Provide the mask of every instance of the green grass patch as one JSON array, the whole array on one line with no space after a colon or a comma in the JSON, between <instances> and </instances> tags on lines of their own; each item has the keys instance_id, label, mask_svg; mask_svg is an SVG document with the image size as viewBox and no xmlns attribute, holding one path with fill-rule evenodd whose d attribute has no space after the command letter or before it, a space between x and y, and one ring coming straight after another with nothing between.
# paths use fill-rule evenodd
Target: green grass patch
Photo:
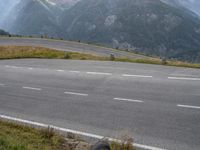
<instances>
[{"instance_id":1,"label":"green grass patch","mask_svg":"<svg viewBox=\"0 0 200 150\"><path fill-rule=\"evenodd\" d=\"M0 150L67 150L67 147L65 146L65 142L64 138L60 135L55 133L56 132L50 132L46 130L48 129L37 129L26 126L3 121L0 120Z\"/></svg>"},{"instance_id":2,"label":"green grass patch","mask_svg":"<svg viewBox=\"0 0 200 150\"><path fill-rule=\"evenodd\" d=\"M91 150L91 145L86 142L84 142L81 138L74 134L69 133L64 136L56 132L53 128L49 128L45 129L35 128L25 125L7 121L3 120L0 119L0 150ZM129 138L123 138L122 142L118 143L119 142L110 142L111 150L136 150L136 149L133 145L133 139L128 137Z\"/></svg>"},{"instance_id":3,"label":"green grass patch","mask_svg":"<svg viewBox=\"0 0 200 150\"><path fill-rule=\"evenodd\" d=\"M185 62L168 60L164 61L158 58L149 57L145 58L134 58L136 59L128 58L115 58L115 56L113 55L107 57L89 54L84 53L72 52L68 52L60 51L52 49L41 47L21 46L0 46L0 59L11 59L30 58L36 58L55 59L63 59L82 60L89 60L108 61L113 61L126 62L135 63L154 64L161 65L174 66L181 67L196 68L200 68L200 64L194 64Z\"/></svg>"}]
</instances>

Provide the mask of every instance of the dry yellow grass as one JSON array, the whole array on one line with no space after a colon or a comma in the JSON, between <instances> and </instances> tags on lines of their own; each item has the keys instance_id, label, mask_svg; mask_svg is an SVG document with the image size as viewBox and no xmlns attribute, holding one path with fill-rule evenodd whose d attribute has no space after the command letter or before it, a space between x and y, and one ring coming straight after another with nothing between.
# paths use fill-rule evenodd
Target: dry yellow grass
<instances>
[{"instance_id":1,"label":"dry yellow grass","mask_svg":"<svg viewBox=\"0 0 200 150\"><path fill-rule=\"evenodd\" d=\"M64 59L83 60L90 60L109 61L115 61L126 62L137 63L154 64L161 65L174 66L181 67L196 68L200 68L200 64L194 64L185 62L177 61L173 61L169 60L165 62L158 58L151 58L153 57L145 58L138 58L134 59L128 58L122 58L106 57L89 54L74 52L68 52L60 51L52 49L41 47L21 46L0 46L0 59L11 59L30 58L39 58L58 59Z\"/></svg>"},{"instance_id":2,"label":"dry yellow grass","mask_svg":"<svg viewBox=\"0 0 200 150\"><path fill-rule=\"evenodd\" d=\"M11 59L28 58L47 58L52 59L50 58L59 59L78 59L85 60L83 59L98 60L102 60L105 58L97 56L88 54L84 54L75 52L65 52L51 49L42 47L21 46L0 46L0 59Z\"/></svg>"}]
</instances>

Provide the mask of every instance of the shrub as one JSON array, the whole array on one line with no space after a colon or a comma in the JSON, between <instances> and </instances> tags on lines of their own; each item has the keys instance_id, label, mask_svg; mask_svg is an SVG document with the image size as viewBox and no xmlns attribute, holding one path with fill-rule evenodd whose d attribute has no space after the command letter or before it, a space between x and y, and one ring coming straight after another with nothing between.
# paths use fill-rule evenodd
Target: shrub
<instances>
[{"instance_id":1,"label":"shrub","mask_svg":"<svg viewBox=\"0 0 200 150\"><path fill-rule=\"evenodd\" d=\"M136 149L133 145L134 140L132 140L134 139L128 136L124 136L121 138L123 138L121 142L115 142L115 141L111 143L111 150L136 150Z\"/></svg>"},{"instance_id":2,"label":"shrub","mask_svg":"<svg viewBox=\"0 0 200 150\"><path fill-rule=\"evenodd\" d=\"M48 128L41 130L42 136L45 138L50 139L55 136L55 132L54 129L49 126Z\"/></svg>"},{"instance_id":3,"label":"shrub","mask_svg":"<svg viewBox=\"0 0 200 150\"><path fill-rule=\"evenodd\" d=\"M167 61L166 58L163 58L161 61L162 65L167 65Z\"/></svg>"},{"instance_id":4,"label":"shrub","mask_svg":"<svg viewBox=\"0 0 200 150\"><path fill-rule=\"evenodd\" d=\"M70 54L66 52L64 56L64 59L70 59L71 58Z\"/></svg>"},{"instance_id":5,"label":"shrub","mask_svg":"<svg viewBox=\"0 0 200 150\"><path fill-rule=\"evenodd\" d=\"M110 54L110 60L113 61L115 60L115 58L114 54Z\"/></svg>"}]
</instances>

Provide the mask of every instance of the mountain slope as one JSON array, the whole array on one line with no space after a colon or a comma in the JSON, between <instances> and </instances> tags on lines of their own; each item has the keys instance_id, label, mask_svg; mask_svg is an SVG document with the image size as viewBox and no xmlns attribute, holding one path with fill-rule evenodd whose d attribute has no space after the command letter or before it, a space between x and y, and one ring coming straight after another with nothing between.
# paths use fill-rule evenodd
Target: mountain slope
<instances>
[{"instance_id":1,"label":"mountain slope","mask_svg":"<svg viewBox=\"0 0 200 150\"><path fill-rule=\"evenodd\" d=\"M0 28L0 35L9 35L9 33L4 31L5 30L1 30Z\"/></svg>"},{"instance_id":2,"label":"mountain slope","mask_svg":"<svg viewBox=\"0 0 200 150\"><path fill-rule=\"evenodd\" d=\"M161 0L164 2L170 4L174 6L178 6L176 5L180 6L184 6L183 7L187 8L200 16L200 8L199 10L200 6L200 1L198 0Z\"/></svg>"},{"instance_id":3,"label":"mountain slope","mask_svg":"<svg viewBox=\"0 0 200 150\"><path fill-rule=\"evenodd\" d=\"M193 16L188 11L183 11L182 7L180 8L170 6L160 1L150 0L122 0L124 1L116 0L83 0L65 12L62 19L63 20L62 24L65 31L66 38L77 40L90 41L111 45L128 49L142 52L146 54L156 55L164 57L173 58L195 62L200 62L200 20Z\"/></svg>"},{"instance_id":4,"label":"mountain slope","mask_svg":"<svg viewBox=\"0 0 200 150\"><path fill-rule=\"evenodd\" d=\"M56 18L60 15L61 11L60 8L59 8L46 0L21 0L21 1L14 9L12 14L18 14L15 19L12 23L12 25L9 30L16 34L31 35L36 35L47 34L50 36L59 36L61 32L58 25L58 18Z\"/></svg>"}]
</instances>

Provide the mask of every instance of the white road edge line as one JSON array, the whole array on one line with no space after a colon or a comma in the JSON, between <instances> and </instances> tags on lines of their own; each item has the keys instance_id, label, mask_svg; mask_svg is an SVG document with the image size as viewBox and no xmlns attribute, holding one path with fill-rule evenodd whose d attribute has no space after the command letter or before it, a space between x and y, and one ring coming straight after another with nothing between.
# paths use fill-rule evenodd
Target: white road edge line
<instances>
[{"instance_id":1,"label":"white road edge line","mask_svg":"<svg viewBox=\"0 0 200 150\"><path fill-rule=\"evenodd\" d=\"M136 75L126 74L121 75L124 77L134 77L147 78L152 78L153 76L140 75Z\"/></svg>"},{"instance_id":2,"label":"white road edge line","mask_svg":"<svg viewBox=\"0 0 200 150\"><path fill-rule=\"evenodd\" d=\"M37 88L29 87L21 87L24 89L34 90L41 91L41 88Z\"/></svg>"},{"instance_id":3,"label":"white road edge line","mask_svg":"<svg viewBox=\"0 0 200 150\"><path fill-rule=\"evenodd\" d=\"M99 72L86 72L87 74L96 75L113 75L111 73L107 73Z\"/></svg>"},{"instance_id":4,"label":"white road edge line","mask_svg":"<svg viewBox=\"0 0 200 150\"><path fill-rule=\"evenodd\" d=\"M114 100L122 101L133 102L143 103L145 101L131 99L119 98L114 98Z\"/></svg>"},{"instance_id":5,"label":"white road edge line","mask_svg":"<svg viewBox=\"0 0 200 150\"><path fill-rule=\"evenodd\" d=\"M200 81L200 78L193 78L179 77L168 77L168 79L177 80L189 80L196 81Z\"/></svg>"},{"instance_id":6,"label":"white road edge line","mask_svg":"<svg viewBox=\"0 0 200 150\"><path fill-rule=\"evenodd\" d=\"M84 96L88 96L88 94L79 93L71 92L65 92L63 93L71 95Z\"/></svg>"},{"instance_id":7,"label":"white road edge line","mask_svg":"<svg viewBox=\"0 0 200 150\"><path fill-rule=\"evenodd\" d=\"M178 107L187 108L200 109L200 106L196 106L186 105L177 104L179 105L177 105Z\"/></svg>"},{"instance_id":8,"label":"white road edge line","mask_svg":"<svg viewBox=\"0 0 200 150\"><path fill-rule=\"evenodd\" d=\"M56 130L67 133L71 133L76 134L82 136L98 139L100 140L105 138L105 137L100 135L84 132L70 129L58 127L56 126L45 124L33 121L26 120L17 118L4 115L0 115L0 119L3 119L12 121L20 123L23 123L28 125L32 125L36 127L39 127L46 128L50 127ZM156 147L134 143L133 145L136 147L141 148L148 150L167 150L165 149L164 149ZM111 141L119 141L119 142L121 141L116 139L110 138L106 138L109 139Z\"/></svg>"}]
</instances>

